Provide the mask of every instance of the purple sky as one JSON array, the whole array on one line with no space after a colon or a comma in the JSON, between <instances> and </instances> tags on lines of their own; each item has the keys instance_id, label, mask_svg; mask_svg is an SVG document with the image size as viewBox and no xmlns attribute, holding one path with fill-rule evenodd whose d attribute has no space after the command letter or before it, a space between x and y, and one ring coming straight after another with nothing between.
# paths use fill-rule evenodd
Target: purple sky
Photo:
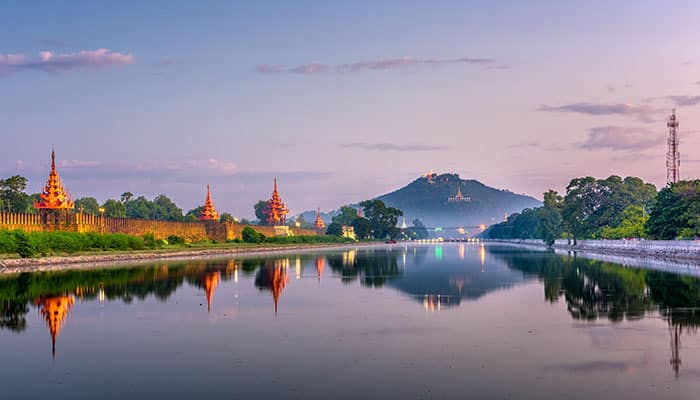
<instances>
[{"instance_id":1,"label":"purple sky","mask_svg":"<svg viewBox=\"0 0 700 400\"><path fill-rule=\"evenodd\" d=\"M592 1L566 5L556 1L468 2L300 2L280 4L204 2L178 4L152 1L109 5L80 2L34 7L18 2L0 12L0 177L18 173L30 177L30 192L39 191L47 174L51 144L55 144L63 179L74 197L93 196L101 200L129 191L151 197L165 192L186 210L203 203L207 183L211 183L218 210L250 218L254 201L269 197L274 175L292 212L320 207L326 210L395 190L429 170L453 173L538 198L550 187L562 191L572 176L637 175L662 187L665 179L665 117L676 106L680 123L682 178L696 178L700 167L700 58L698 54L700 5L693 1L665 2Z\"/></svg>"}]
</instances>

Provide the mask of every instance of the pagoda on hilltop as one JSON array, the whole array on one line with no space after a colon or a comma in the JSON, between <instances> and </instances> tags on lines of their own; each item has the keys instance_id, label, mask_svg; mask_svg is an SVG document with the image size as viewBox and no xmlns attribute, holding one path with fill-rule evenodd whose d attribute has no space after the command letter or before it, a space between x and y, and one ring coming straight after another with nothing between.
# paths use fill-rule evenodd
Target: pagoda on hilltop
<instances>
[{"instance_id":1,"label":"pagoda on hilltop","mask_svg":"<svg viewBox=\"0 0 700 400\"><path fill-rule=\"evenodd\" d=\"M57 224L61 215L67 221L66 216L70 211L74 209L74 204L70 196L65 189L62 181L57 171L55 160L55 149L52 149L51 158L51 170L46 184L39 196L41 199L33 204L34 208L40 210L44 223L49 222L47 216L51 213L54 217Z\"/></svg>"},{"instance_id":2,"label":"pagoda on hilltop","mask_svg":"<svg viewBox=\"0 0 700 400\"><path fill-rule=\"evenodd\" d=\"M201 212L198 218L201 221L219 221L219 215L211 199L210 190L210 186L208 183L207 188L207 193L205 202L204 207Z\"/></svg>"},{"instance_id":3,"label":"pagoda on hilltop","mask_svg":"<svg viewBox=\"0 0 700 400\"><path fill-rule=\"evenodd\" d=\"M315 228L320 230L324 228L325 228L325 223L321 217L320 208L318 208L317 213L316 219L314 225Z\"/></svg>"},{"instance_id":4,"label":"pagoda on hilltop","mask_svg":"<svg viewBox=\"0 0 700 400\"><path fill-rule=\"evenodd\" d=\"M284 225L286 221L286 216L289 212L281 198L278 192L277 182L275 177L273 192L271 197L268 201L264 213L266 217L266 221L268 225Z\"/></svg>"}]
</instances>

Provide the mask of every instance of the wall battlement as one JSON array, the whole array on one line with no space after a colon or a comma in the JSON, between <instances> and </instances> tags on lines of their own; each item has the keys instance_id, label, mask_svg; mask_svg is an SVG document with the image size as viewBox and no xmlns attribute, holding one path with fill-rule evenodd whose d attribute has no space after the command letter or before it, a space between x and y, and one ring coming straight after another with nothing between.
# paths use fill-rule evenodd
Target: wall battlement
<instances>
[{"instance_id":1,"label":"wall battlement","mask_svg":"<svg viewBox=\"0 0 700 400\"><path fill-rule=\"evenodd\" d=\"M0 212L0 230L22 230L28 232L39 232L60 230L85 233L89 232L104 233L120 233L138 236L153 234L156 239L165 239L172 235L183 237L186 241L194 242L206 239L221 242L241 238L242 229L249 225L243 225L229 222L207 221L195 221L191 222L177 221L166 221L124 218L103 217L79 213L68 215L64 223L44 223L40 214L10 213ZM273 226L259 226L251 225L252 228L266 236L278 236L286 234L284 229L280 230ZM317 235L317 231L309 229L290 228L289 232L293 235Z\"/></svg>"}]
</instances>

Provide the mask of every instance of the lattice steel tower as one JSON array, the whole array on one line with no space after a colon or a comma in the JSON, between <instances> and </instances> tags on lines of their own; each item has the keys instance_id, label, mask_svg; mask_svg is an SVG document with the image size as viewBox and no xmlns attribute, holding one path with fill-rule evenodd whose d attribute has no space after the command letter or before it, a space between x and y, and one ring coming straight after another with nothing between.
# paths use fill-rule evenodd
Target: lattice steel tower
<instances>
[{"instance_id":1,"label":"lattice steel tower","mask_svg":"<svg viewBox=\"0 0 700 400\"><path fill-rule=\"evenodd\" d=\"M679 124L676 116L675 109L673 109L666 126L669 128L669 135L667 140L668 146L666 162L667 170L667 184L678 182L680 178L680 164L679 141L677 130Z\"/></svg>"}]
</instances>

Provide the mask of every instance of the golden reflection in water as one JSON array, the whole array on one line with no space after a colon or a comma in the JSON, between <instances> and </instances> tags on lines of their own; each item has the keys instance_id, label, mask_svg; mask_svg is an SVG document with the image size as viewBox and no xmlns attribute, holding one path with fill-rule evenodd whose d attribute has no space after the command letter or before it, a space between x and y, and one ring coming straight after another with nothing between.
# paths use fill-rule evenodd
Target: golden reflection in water
<instances>
[{"instance_id":1,"label":"golden reflection in water","mask_svg":"<svg viewBox=\"0 0 700 400\"><path fill-rule=\"evenodd\" d=\"M482 242L480 249L480 259L482 268L482 272L484 272L485 261L486 253L485 248L483 243Z\"/></svg>"},{"instance_id":2,"label":"golden reflection in water","mask_svg":"<svg viewBox=\"0 0 700 400\"><path fill-rule=\"evenodd\" d=\"M423 300L423 304L425 309L431 312L441 311L441 296L432 294L425 294Z\"/></svg>"},{"instance_id":3,"label":"golden reflection in water","mask_svg":"<svg viewBox=\"0 0 700 400\"><path fill-rule=\"evenodd\" d=\"M295 260L295 275L297 280L301 279L302 273L301 259L298 255Z\"/></svg>"},{"instance_id":4,"label":"golden reflection in water","mask_svg":"<svg viewBox=\"0 0 700 400\"><path fill-rule=\"evenodd\" d=\"M287 274L285 269L277 267L272 269L271 279L271 283L273 295L274 304L275 308L275 315L277 315L278 309L278 303L282 292L286 286L289 281Z\"/></svg>"},{"instance_id":5,"label":"golden reflection in water","mask_svg":"<svg viewBox=\"0 0 700 400\"><path fill-rule=\"evenodd\" d=\"M202 283L204 287L207 299L207 309L209 313L211 310L211 303L213 295L219 283L220 279L220 271L214 272L209 272L204 275L202 279Z\"/></svg>"},{"instance_id":6,"label":"golden reflection in water","mask_svg":"<svg viewBox=\"0 0 700 400\"><path fill-rule=\"evenodd\" d=\"M325 267L326 263L326 261L325 257L317 257L315 261L318 282L320 283L321 279L322 272Z\"/></svg>"},{"instance_id":7,"label":"golden reflection in water","mask_svg":"<svg viewBox=\"0 0 700 400\"><path fill-rule=\"evenodd\" d=\"M460 260L464 260L465 256L465 245L462 243L460 243L458 249L458 256Z\"/></svg>"},{"instance_id":8,"label":"golden reflection in water","mask_svg":"<svg viewBox=\"0 0 700 400\"><path fill-rule=\"evenodd\" d=\"M355 262L356 250L350 250L343 253L342 258L343 266L350 266L350 267L354 266Z\"/></svg>"},{"instance_id":9,"label":"golden reflection in water","mask_svg":"<svg viewBox=\"0 0 700 400\"><path fill-rule=\"evenodd\" d=\"M42 297L35 300L34 304L38 306L41 314L44 318L52 338L52 354L55 358L56 348L56 339L60 332L63 323L74 303L74 297L71 295L65 295L64 296Z\"/></svg>"}]
</instances>

